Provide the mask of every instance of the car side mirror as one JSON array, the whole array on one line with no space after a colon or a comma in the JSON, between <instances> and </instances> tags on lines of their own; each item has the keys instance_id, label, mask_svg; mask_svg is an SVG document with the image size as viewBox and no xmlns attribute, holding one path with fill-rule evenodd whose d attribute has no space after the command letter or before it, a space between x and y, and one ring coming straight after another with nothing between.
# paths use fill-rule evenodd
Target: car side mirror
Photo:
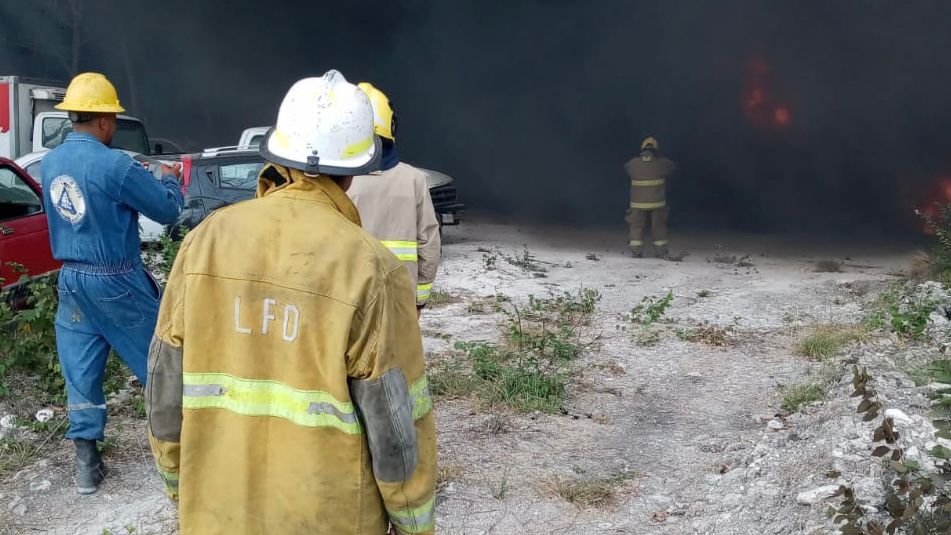
<instances>
[{"instance_id":1,"label":"car side mirror","mask_svg":"<svg viewBox=\"0 0 951 535\"><path fill-rule=\"evenodd\" d=\"M162 144L157 142L154 146L154 154L163 154L163 150L164 148Z\"/></svg>"}]
</instances>

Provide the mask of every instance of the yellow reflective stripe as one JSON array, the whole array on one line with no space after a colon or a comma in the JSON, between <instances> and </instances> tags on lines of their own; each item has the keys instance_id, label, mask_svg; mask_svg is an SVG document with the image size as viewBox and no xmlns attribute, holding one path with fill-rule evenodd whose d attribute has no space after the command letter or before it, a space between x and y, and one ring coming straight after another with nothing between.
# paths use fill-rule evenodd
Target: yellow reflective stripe
<instances>
[{"instance_id":1,"label":"yellow reflective stripe","mask_svg":"<svg viewBox=\"0 0 951 535\"><path fill-rule=\"evenodd\" d=\"M659 241L655 241L652 243L656 246L665 246L668 244L668 240L657 240Z\"/></svg>"},{"instance_id":2,"label":"yellow reflective stripe","mask_svg":"<svg viewBox=\"0 0 951 535\"><path fill-rule=\"evenodd\" d=\"M156 467L167 493L172 497L177 498L179 485L179 474L176 472L171 472L163 470L161 466L156 461Z\"/></svg>"},{"instance_id":3,"label":"yellow reflective stripe","mask_svg":"<svg viewBox=\"0 0 951 535\"><path fill-rule=\"evenodd\" d=\"M381 243L391 251L400 261L418 261L418 246L417 242L413 241L387 240L382 240Z\"/></svg>"},{"instance_id":4,"label":"yellow reflective stripe","mask_svg":"<svg viewBox=\"0 0 951 535\"><path fill-rule=\"evenodd\" d=\"M317 390L301 390L276 381L244 379L221 373L187 373L183 373L183 409L199 409L218 408L248 416L268 416L286 419L298 425L308 427L331 427L350 434L360 434L362 429L352 403L340 401L329 393Z\"/></svg>"},{"instance_id":5,"label":"yellow reflective stripe","mask_svg":"<svg viewBox=\"0 0 951 535\"><path fill-rule=\"evenodd\" d=\"M408 508L400 510L388 510L389 518L390 522L402 533L421 533L434 531L435 496L432 496L423 504L415 508Z\"/></svg>"},{"instance_id":6,"label":"yellow reflective stripe","mask_svg":"<svg viewBox=\"0 0 951 535\"><path fill-rule=\"evenodd\" d=\"M374 143L373 135L362 141L351 144L345 147L343 152L343 156L348 157L365 153Z\"/></svg>"},{"instance_id":7,"label":"yellow reflective stripe","mask_svg":"<svg viewBox=\"0 0 951 535\"><path fill-rule=\"evenodd\" d=\"M665 179L648 179L646 180L632 180L631 183L632 186L644 187L665 185Z\"/></svg>"},{"instance_id":8,"label":"yellow reflective stripe","mask_svg":"<svg viewBox=\"0 0 951 535\"><path fill-rule=\"evenodd\" d=\"M630 207L635 209L648 210L660 208L665 207L666 203L663 201L659 202L645 203L630 202Z\"/></svg>"},{"instance_id":9,"label":"yellow reflective stripe","mask_svg":"<svg viewBox=\"0 0 951 535\"><path fill-rule=\"evenodd\" d=\"M179 481L179 474L175 472L168 472L158 468L159 474L163 480L165 486L171 490L177 490Z\"/></svg>"},{"instance_id":10,"label":"yellow reflective stripe","mask_svg":"<svg viewBox=\"0 0 951 535\"><path fill-rule=\"evenodd\" d=\"M412 411L413 419L417 420L429 413L432 409L432 401L429 388L428 378L425 375L411 385L409 392L413 409Z\"/></svg>"},{"instance_id":11,"label":"yellow reflective stripe","mask_svg":"<svg viewBox=\"0 0 951 535\"><path fill-rule=\"evenodd\" d=\"M426 284L417 284L417 301L423 301L428 300L431 295L433 287L433 283Z\"/></svg>"},{"instance_id":12,"label":"yellow reflective stripe","mask_svg":"<svg viewBox=\"0 0 951 535\"><path fill-rule=\"evenodd\" d=\"M632 246L642 246L643 244L643 242L642 241L634 240L630 240L629 245Z\"/></svg>"}]
</instances>

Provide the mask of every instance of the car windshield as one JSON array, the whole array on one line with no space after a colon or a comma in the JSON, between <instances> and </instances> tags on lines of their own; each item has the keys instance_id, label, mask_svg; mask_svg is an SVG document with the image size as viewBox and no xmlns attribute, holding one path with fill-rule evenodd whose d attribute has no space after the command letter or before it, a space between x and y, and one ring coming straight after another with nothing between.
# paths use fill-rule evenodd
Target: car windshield
<instances>
[{"instance_id":1,"label":"car windshield","mask_svg":"<svg viewBox=\"0 0 951 535\"><path fill-rule=\"evenodd\" d=\"M117 128L111 146L114 148L145 154L150 153L151 149L145 129L141 122L132 120L120 119L117 122Z\"/></svg>"},{"instance_id":2,"label":"car windshield","mask_svg":"<svg viewBox=\"0 0 951 535\"><path fill-rule=\"evenodd\" d=\"M111 146L115 148L140 153L150 153L150 148L148 138L143 124L136 120L117 118L116 131ZM42 135L43 148L51 149L61 144L65 139L68 133L72 131L72 126L67 117L50 117L43 120Z\"/></svg>"}]
</instances>

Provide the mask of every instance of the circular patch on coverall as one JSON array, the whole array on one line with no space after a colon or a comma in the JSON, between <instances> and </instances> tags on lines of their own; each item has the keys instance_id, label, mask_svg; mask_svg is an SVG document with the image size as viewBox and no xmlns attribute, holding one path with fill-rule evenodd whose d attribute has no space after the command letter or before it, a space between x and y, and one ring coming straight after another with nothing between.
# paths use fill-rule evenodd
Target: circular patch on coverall
<instances>
[{"instance_id":1,"label":"circular patch on coverall","mask_svg":"<svg viewBox=\"0 0 951 535\"><path fill-rule=\"evenodd\" d=\"M86 211L86 206L83 193L75 179L67 175L61 175L53 179L50 188L50 196L52 203L60 217L72 224L76 224L84 218Z\"/></svg>"}]
</instances>

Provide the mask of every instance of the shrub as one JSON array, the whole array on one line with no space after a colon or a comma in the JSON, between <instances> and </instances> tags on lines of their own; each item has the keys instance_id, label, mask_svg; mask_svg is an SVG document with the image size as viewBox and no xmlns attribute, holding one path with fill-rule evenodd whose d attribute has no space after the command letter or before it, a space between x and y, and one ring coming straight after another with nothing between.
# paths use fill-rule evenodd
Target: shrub
<instances>
[{"instance_id":1,"label":"shrub","mask_svg":"<svg viewBox=\"0 0 951 535\"><path fill-rule=\"evenodd\" d=\"M15 374L24 375L30 378L42 394L45 402L60 404L65 403L65 382L62 375L56 347L55 322L58 299L56 292L57 276L55 274L32 279L21 277L22 284L16 292L25 292L26 298L22 305L15 308L10 305L12 289L0 292L0 383L0 398L11 394L11 380ZM124 387L127 377L132 373L112 354L107 361L104 389L108 395Z\"/></svg>"},{"instance_id":2,"label":"shrub","mask_svg":"<svg viewBox=\"0 0 951 535\"><path fill-rule=\"evenodd\" d=\"M543 299L530 296L527 305L521 307L507 299L496 299L496 309L503 314L504 339L498 344L481 341L456 343L455 348L466 352L471 360L474 386L461 377L458 370L447 367L437 373L438 389L460 392L472 390L491 403L499 403L521 411L557 412L563 405L568 380L574 371L573 363L581 354L586 346L581 339L581 330L587 325L601 295L595 290L581 289L576 294L566 293L557 297Z\"/></svg>"},{"instance_id":3,"label":"shrub","mask_svg":"<svg viewBox=\"0 0 951 535\"><path fill-rule=\"evenodd\" d=\"M864 321L864 327L871 329L882 329L887 330L907 339L920 340L924 338L926 329L932 312L937 304L932 292L926 285L920 286L903 282L894 286L880 296L879 301Z\"/></svg>"}]
</instances>

